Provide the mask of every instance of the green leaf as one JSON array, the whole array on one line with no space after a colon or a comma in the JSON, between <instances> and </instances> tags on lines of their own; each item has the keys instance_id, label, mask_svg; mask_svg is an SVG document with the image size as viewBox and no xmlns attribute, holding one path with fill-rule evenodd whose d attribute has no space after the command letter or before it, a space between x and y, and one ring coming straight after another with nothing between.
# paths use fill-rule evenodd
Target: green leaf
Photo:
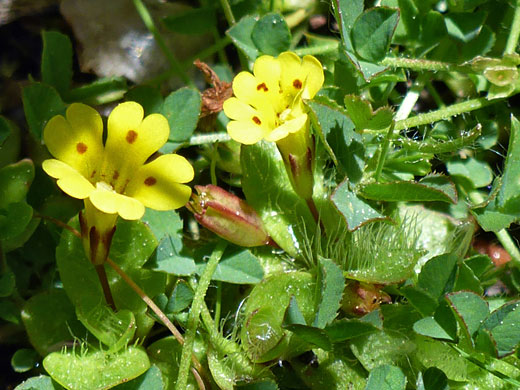
<instances>
[{"instance_id":1,"label":"green leaf","mask_svg":"<svg viewBox=\"0 0 520 390\"><path fill-rule=\"evenodd\" d=\"M160 369L156 365L152 365L145 373L138 377L128 382L122 384L117 387L117 390L160 390L165 389Z\"/></svg>"},{"instance_id":2,"label":"green leaf","mask_svg":"<svg viewBox=\"0 0 520 390\"><path fill-rule=\"evenodd\" d=\"M275 381L271 379L266 379L268 380L263 380L258 382L250 383L245 384L237 386L236 389L243 390L279 390L279 388Z\"/></svg>"},{"instance_id":3,"label":"green leaf","mask_svg":"<svg viewBox=\"0 0 520 390\"><path fill-rule=\"evenodd\" d=\"M350 34L355 22L359 15L363 12L364 6L364 0L334 0L332 3L336 20L337 20L340 25L340 30L343 42L347 50L352 51L352 45L351 41Z\"/></svg>"},{"instance_id":4,"label":"green leaf","mask_svg":"<svg viewBox=\"0 0 520 390\"><path fill-rule=\"evenodd\" d=\"M457 13L451 12L445 16L445 20L448 33L450 36L462 42L467 43L478 35L486 18L486 13L482 11L477 11L479 12Z\"/></svg>"},{"instance_id":5,"label":"green leaf","mask_svg":"<svg viewBox=\"0 0 520 390\"><path fill-rule=\"evenodd\" d=\"M250 250L238 247L228 247L213 274L212 279L229 283L240 284L254 284L259 283L262 279L264 274L263 269L257 258L252 254ZM198 272L200 275L205 267L205 262L198 262ZM197 256L202 259L202 255Z\"/></svg>"},{"instance_id":6,"label":"green leaf","mask_svg":"<svg viewBox=\"0 0 520 390\"><path fill-rule=\"evenodd\" d=\"M450 388L447 378L443 371L435 367L429 367L423 372L425 373L420 372L418 376L416 385L418 390L449 390Z\"/></svg>"},{"instance_id":7,"label":"green leaf","mask_svg":"<svg viewBox=\"0 0 520 390\"><path fill-rule=\"evenodd\" d=\"M122 98L128 89L125 77L112 76L98 79L89 84L72 89L67 95L69 101L80 101L87 104L94 105L100 105L116 101Z\"/></svg>"},{"instance_id":8,"label":"green leaf","mask_svg":"<svg viewBox=\"0 0 520 390\"><path fill-rule=\"evenodd\" d=\"M279 246L292 256L298 256L300 245L303 241L304 231L313 232L315 228L315 223L306 203L293 190L290 182L281 156L275 144L271 142L262 141L254 145L247 146L243 145L241 150L242 182L243 190L248 203L256 210L261 218L268 233Z\"/></svg>"},{"instance_id":9,"label":"green leaf","mask_svg":"<svg viewBox=\"0 0 520 390\"><path fill-rule=\"evenodd\" d=\"M319 256L318 260L319 264L319 278L320 300L317 309L317 313L313 325L314 326L322 329L333 321L336 317L341 304L341 300L344 288L345 288L345 280L342 271L339 266L329 259Z\"/></svg>"},{"instance_id":10,"label":"green leaf","mask_svg":"<svg viewBox=\"0 0 520 390\"><path fill-rule=\"evenodd\" d=\"M34 166L32 161L28 159L24 159L16 163L4 167L0 169L0 209L4 209L11 203L24 201L30 186L34 178Z\"/></svg>"},{"instance_id":11,"label":"green leaf","mask_svg":"<svg viewBox=\"0 0 520 390\"><path fill-rule=\"evenodd\" d=\"M159 90L150 86L141 85L133 88L128 91L125 95L125 101L134 101L140 104L143 108L146 116L153 113L161 113L163 105L163 98Z\"/></svg>"},{"instance_id":12,"label":"green leaf","mask_svg":"<svg viewBox=\"0 0 520 390\"><path fill-rule=\"evenodd\" d=\"M151 366L146 352L140 347L133 347L131 346L115 354L109 354L103 351L90 351L86 353L70 352L55 352L46 356L43 363L45 369L55 381L59 383L67 389L82 390L97 390L106 389L128 381L137 377L146 371Z\"/></svg>"},{"instance_id":13,"label":"green leaf","mask_svg":"<svg viewBox=\"0 0 520 390\"><path fill-rule=\"evenodd\" d=\"M53 86L63 96L69 90L72 78L72 60L73 54L72 45L68 36L56 31L42 31L43 49L41 63L41 67L42 81L47 84Z\"/></svg>"},{"instance_id":14,"label":"green leaf","mask_svg":"<svg viewBox=\"0 0 520 390\"><path fill-rule=\"evenodd\" d=\"M196 35L203 34L212 31L216 26L217 19L216 18L216 10L210 6L206 8L197 8L191 9L171 15L167 16L162 20L165 26L171 31L183 34Z\"/></svg>"},{"instance_id":15,"label":"green leaf","mask_svg":"<svg viewBox=\"0 0 520 390\"><path fill-rule=\"evenodd\" d=\"M17 390L57 390L64 389L60 385L56 384L50 377L42 375L30 378L23 382L14 389Z\"/></svg>"},{"instance_id":16,"label":"green leaf","mask_svg":"<svg viewBox=\"0 0 520 390\"><path fill-rule=\"evenodd\" d=\"M290 301L285 314L282 324L285 327L289 325L293 325L295 324L302 325L306 325L305 319L299 308L295 297L291 295Z\"/></svg>"},{"instance_id":17,"label":"green leaf","mask_svg":"<svg viewBox=\"0 0 520 390\"><path fill-rule=\"evenodd\" d=\"M135 335L136 327L135 318L132 312L128 310L120 310L116 313L110 308L103 303L92 308L88 308L88 312L82 307L78 307L76 311L78 318L82 323L95 337L109 348L108 352L116 352L128 345Z\"/></svg>"},{"instance_id":18,"label":"green leaf","mask_svg":"<svg viewBox=\"0 0 520 390\"><path fill-rule=\"evenodd\" d=\"M16 282L15 275L12 271L8 270L0 274L0 297L6 297L10 296L13 292L16 285Z\"/></svg>"},{"instance_id":19,"label":"green leaf","mask_svg":"<svg viewBox=\"0 0 520 390\"><path fill-rule=\"evenodd\" d=\"M516 221L518 216L502 212L498 208L498 200L495 195L489 203L483 207L476 207L470 210L471 214L476 218L478 224L484 231L489 232L489 231L496 232L509 227L512 223Z\"/></svg>"},{"instance_id":20,"label":"green leaf","mask_svg":"<svg viewBox=\"0 0 520 390\"><path fill-rule=\"evenodd\" d=\"M317 328L300 324L285 325L284 328L292 332L300 338L305 341L313 345L326 351L330 351L332 349L332 345L325 331L322 329Z\"/></svg>"},{"instance_id":21,"label":"green leaf","mask_svg":"<svg viewBox=\"0 0 520 390\"><path fill-rule=\"evenodd\" d=\"M170 128L170 132L169 141L178 142L187 141L191 136L196 128L201 108L201 95L197 90L185 87L173 92L165 99L161 113L167 118Z\"/></svg>"},{"instance_id":22,"label":"green leaf","mask_svg":"<svg viewBox=\"0 0 520 390\"><path fill-rule=\"evenodd\" d=\"M167 303L166 309L167 313L178 313L189 307L194 297L194 293L190 286L184 281L180 280L177 284L172 294Z\"/></svg>"},{"instance_id":23,"label":"green leaf","mask_svg":"<svg viewBox=\"0 0 520 390\"><path fill-rule=\"evenodd\" d=\"M340 172L349 178L350 182L356 183L361 179L365 163L364 160L364 149L362 137L358 134L354 132L354 124L341 107L330 100L323 97L318 97L312 101L308 101L307 104L310 110L310 116L314 127L318 132L320 139Z\"/></svg>"},{"instance_id":24,"label":"green leaf","mask_svg":"<svg viewBox=\"0 0 520 390\"><path fill-rule=\"evenodd\" d=\"M378 330L373 324L356 319L350 319L344 318L333 322L325 328L325 332L326 332L329 338L333 343L340 342L354 338L371 333Z\"/></svg>"},{"instance_id":25,"label":"green leaf","mask_svg":"<svg viewBox=\"0 0 520 390\"><path fill-rule=\"evenodd\" d=\"M20 324L20 310L14 303L11 299L4 299L0 298L0 318L6 321L10 322L14 324Z\"/></svg>"},{"instance_id":26,"label":"green leaf","mask_svg":"<svg viewBox=\"0 0 520 390\"><path fill-rule=\"evenodd\" d=\"M43 130L48 120L56 115L65 114L66 106L56 90L52 87L48 85L40 83L32 83L22 89L22 98L25 115L30 131L37 141L42 141Z\"/></svg>"},{"instance_id":27,"label":"green leaf","mask_svg":"<svg viewBox=\"0 0 520 390\"><path fill-rule=\"evenodd\" d=\"M410 340L408 335L404 335L398 332L384 330L376 332L350 340L351 348L353 353L367 371L371 371L381 365L392 364L408 357L410 353L415 350L415 343Z\"/></svg>"},{"instance_id":28,"label":"green leaf","mask_svg":"<svg viewBox=\"0 0 520 390\"><path fill-rule=\"evenodd\" d=\"M489 315L482 324L481 328L490 332L493 339L496 344L496 348L500 357L510 354L515 350L520 342L520 317L518 309L520 305L518 300L506 303Z\"/></svg>"},{"instance_id":29,"label":"green leaf","mask_svg":"<svg viewBox=\"0 0 520 390\"><path fill-rule=\"evenodd\" d=\"M346 179L336 188L331 196L331 200L340 213L345 218L349 231L353 231L370 222L387 219L389 218L381 214L373 208L366 202L357 196L354 192L350 191L348 179Z\"/></svg>"},{"instance_id":30,"label":"green leaf","mask_svg":"<svg viewBox=\"0 0 520 390\"><path fill-rule=\"evenodd\" d=\"M479 296L472 292L463 291L448 294L446 298L449 303L456 314L456 315L460 316L470 336L472 336L478 329L483 321L489 314L488 304Z\"/></svg>"},{"instance_id":31,"label":"green leaf","mask_svg":"<svg viewBox=\"0 0 520 390\"><path fill-rule=\"evenodd\" d=\"M127 221L120 219L117 224L115 233L113 237L109 256L134 282L150 296L155 296L160 293L164 292L166 277L164 273L150 271L142 267L158 243L151 231L143 223L136 221ZM63 286L74 305L87 312L105 300L97 274L91 262L86 258L81 240L65 229L61 236L60 243L56 250L56 259L58 268ZM131 310L136 317L139 333L139 322L145 314L147 306L135 292L111 268L106 267L107 275L117 308ZM77 229L78 227L77 218L68 223Z\"/></svg>"},{"instance_id":32,"label":"green leaf","mask_svg":"<svg viewBox=\"0 0 520 390\"><path fill-rule=\"evenodd\" d=\"M450 175L452 175L454 180L456 179L470 182L473 188L479 188L487 186L493 181L493 174L489 165L485 162L480 161L472 157L470 157L463 160L459 158L446 162L446 166Z\"/></svg>"},{"instance_id":33,"label":"green leaf","mask_svg":"<svg viewBox=\"0 0 520 390\"><path fill-rule=\"evenodd\" d=\"M437 300L424 290L416 286L407 285L403 287L399 290L401 294L406 297L409 303L420 313L425 316L432 315L437 307L438 305Z\"/></svg>"},{"instance_id":34,"label":"green leaf","mask_svg":"<svg viewBox=\"0 0 520 390\"><path fill-rule=\"evenodd\" d=\"M435 317L426 317L414 323L413 328L415 332L424 336L432 337L432 338L448 340L452 341L456 340L433 318Z\"/></svg>"},{"instance_id":35,"label":"green leaf","mask_svg":"<svg viewBox=\"0 0 520 390\"><path fill-rule=\"evenodd\" d=\"M75 336L79 337L85 334L84 329L76 318L75 309L63 289L57 290L55 289L32 296L24 305L21 316L30 341L35 348L42 356L46 355L57 347L69 341Z\"/></svg>"},{"instance_id":36,"label":"green leaf","mask_svg":"<svg viewBox=\"0 0 520 390\"><path fill-rule=\"evenodd\" d=\"M142 220L149 226L159 243L157 248L148 262L147 261L146 267L153 270L181 276L189 276L196 272L196 266L192 257L183 246L182 233L183 223L178 214L173 211L159 211L147 209Z\"/></svg>"},{"instance_id":37,"label":"green leaf","mask_svg":"<svg viewBox=\"0 0 520 390\"><path fill-rule=\"evenodd\" d=\"M454 291L467 290L472 291L479 295L483 295L484 291L479 279L475 275L469 266L462 262L458 267L458 272L456 282L454 287Z\"/></svg>"},{"instance_id":38,"label":"green leaf","mask_svg":"<svg viewBox=\"0 0 520 390\"><path fill-rule=\"evenodd\" d=\"M457 257L452 254L444 254L439 256L434 257L424 264L418 277L418 286L430 294L433 298L437 299L446 293L451 291L454 285L457 268L456 269Z\"/></svg>"},{"instance_id":39,"label":"green leaf","mask_svg":"<svg viewBox=\"0 0 520 390\"><path fill-rule=\"evenodd\" d=\"M440 175L431 175L425 177L417 182L411 181L404 181L384 183L371 183L359 186L360 195L367 199L386 201L441 201L455 204L457 201L457 193L454 185L448 177Z\"/></svg>"},{"instance_id":40,"label":"green leaf","mask_svg":"<svg viewBox=\"0 0 520 390\"><path fill-rule=\"evenodd\" d=\"M226 35L228 35L236 46L247 56L250 61L254 61L258 57L259 53L258 49L253 41L251 36L254 28L258 19L258 18L248 15L247 15L226 31Z\"/></svg>"},{"instance_id":41,"label":"green leaf","mask_svg":"<svg viewBox=\"0 0 520 390\"><path fill-rule=\"evenodd\" d=\"M269 55L275 56L289 49L291 41L291 36L290 31L284 18L279 13L270 13L261 17L255 24L251 33L251 38L254 43L260 52Z\"/></svg>"},{"instance_id":42,"label":"green leaf","mask_svg":"<svg viewBox=\"0 0 520 390\"><path fill-rule=\"evenodd\" d=\"M35 350L31 349L27 349L18 349L13 355L11 359L11 365L14 371L19 373L26 372L38 366L38 361L39 363L40 358L38 354Z\"/></svg>"},{"instance_id":43,"label":"green leaf","mask_svg":"<svg viewBox=\"0 0 520 390\"><path fill-rule=\"evenodd\" d=\"M356 130L359 132L366 129L377 130L381 130L389 127L393 119L393 110L389 107L381 107L374 111L373 110L370 102L356 95L346 95L344 101L346 109L350 118L355 125Z\"/></svg>"},{"instance_id":44,"label":"green leaf","mask_svg":"<svg viewBox=\"0 0 520 390\"><path fill-rule=\"evenodd\" d=\"M33 209L25 202L10 203L7 210L0 210L0 240L6 240L11 239L23 233L26 228L31 221L33 214Z\"/></svg>"},{"instance_id":45,"label":"green leaf","mask_svg":"<svg viewBox=\"0 0 520 390\"><path fill-rule=\"evenodd\" d=\"M504 171L502 177L502 184L497 198L499 207L517 210L520 203L520 122L511 114L511 130L505 163L504 164Z\"/></svg>"},{"instance_id":46,"label":"green leaf","mask_svg":"<svg viewBox=\"0 0 520 390\"><path fill-rule=\"evenodd\" d=\"M407 380L401 369L395 366L387 365L383 365L376 368L370 372L365 390L405 390Z\"/></svg>"},{"instance_id":47,"label":"green leaf","mask_svg":"<svg viewBox=\"0 0 520 390\"><path fill-rule=\"evenodd\" d=\"M360 57L371 62L379 62L384 58L389 49L392 37L399 19L399 14L398 10L385 7L378 7L367 10L357 18L352 29L351 34L353 48Z\"/></svg>"},{"instance_id":48,"label":"green leaf","mask_svg":"<svg viewBox=\"0 0 520 390\"><path fill-rule=\"evenodd\" d=\"M12 132L12 129L10 121L8 121L5 117L1 116L0 117L0 148L4 143L7 139L8 139Z\"/></svg>"}]
</instances>

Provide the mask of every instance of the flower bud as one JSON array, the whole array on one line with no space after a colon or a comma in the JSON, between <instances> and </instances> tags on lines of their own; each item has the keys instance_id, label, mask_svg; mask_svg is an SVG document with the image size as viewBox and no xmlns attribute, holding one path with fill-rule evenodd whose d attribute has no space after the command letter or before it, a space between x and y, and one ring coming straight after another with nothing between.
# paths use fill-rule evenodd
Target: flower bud
<instances>
[{"instance_id":1,"label":"flower bud","mask_svg":"<svg viewBox=\"0 0 520 390\"><path fill-rule=\"evenodd\" d=\"M392 298L382 290L383 285L377 285L354 281L350 281L347 285L344 292L342 303L343 311L351 315L360 316L367 314L376 309L383 303L390 303Z\"/></svg>"},{"instance_id":2,"label":"flower bud","mask_svg":"<svg viewBox=\"0 0 520 390\"><path fill-rule=\"evenodd\" d=\"M265 245L270 243L270 239L263 226L262 221L254 209L243 200L217 186L211 185L204 186L195 186L196 194L192 194L192 200L187 204L187 208L194 213L196 220L203 226L207 228L219 236L235 244L246 247Z\"/></svg>"}]
</instances>

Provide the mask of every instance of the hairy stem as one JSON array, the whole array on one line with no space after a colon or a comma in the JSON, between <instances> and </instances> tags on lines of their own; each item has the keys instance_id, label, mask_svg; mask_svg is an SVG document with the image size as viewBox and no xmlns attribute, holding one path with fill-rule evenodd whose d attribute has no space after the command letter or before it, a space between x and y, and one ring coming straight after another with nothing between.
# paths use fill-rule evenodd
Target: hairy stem
<instances>
[{"instance_id":1,"label":"hairy stem","mask_svg":"<svg viewBox=\"0 0 520 390\"><path fill-rule=\"evenodd\" d=\"M382 65L388 66L394 68L406 68L411 70L420 71L438 71L470 73L476 73L469 66L453 64L444 62L420 59L416 59L395 57L385 57L381 62Z\"/></svg>"},{"instance_id":2,"label":"hairy stem","mask_svg":"<svg viewBox=\"0 0 520 390\"><path fill-rule=\"evenodd\" d=\"M221 6L224 12L225 17L230 27L236 24L236 21L233 14L231 7L228 1L229 0L220 0Z\"/></svg>"},{"instance_id":3,"label":"hairy stem","mask_svg":"<svg viewBox=\"0 0 520 390\"><path fill-rule=\"evenodd\" d=\"M224 251L227 245L227 241L219 240L211 256L202 273L197 287L194 296L188 319L187 327L185 335L185 342L182 349L181 358L176 386L176 390L182 390L186 389L188 378L188 374L192 352L199 320L200 314L203 308L205 296L213 274Z\"/></svg>"},{"instance_id":4,"label":"hairy stem","mask_svg":"<svg viewBox=\"0 0 520 390\"><path fill-rule=\"evenodd\" d=\"M484 97L472 99L463 102L454 104L428 113L419 114L413 117L397 121L394 129L398 131L422 125L431 124L435 122L453 117L458 115L476 110L496 103L502 101L501 99L488 100Z\"/></svg>"},{"instance_id":5,"label":"hairy stem","mask_svg":"<svg viewBox=\"0 0 520 390\"><path fill-rule=\"evenodd\" d=\"M387 134L383 142L382 148L381 149L381 153L379 157L374 177L376 181L378 181L382 171L386 157L388 153L395 126L394 120L388 130Z\"/></svg>"}]
</instances>

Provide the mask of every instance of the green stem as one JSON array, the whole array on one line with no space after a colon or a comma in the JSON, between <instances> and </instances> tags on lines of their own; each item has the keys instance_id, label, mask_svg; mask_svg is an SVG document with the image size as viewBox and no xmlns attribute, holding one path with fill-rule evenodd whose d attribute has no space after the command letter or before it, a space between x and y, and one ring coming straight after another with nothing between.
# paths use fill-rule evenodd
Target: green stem
<instances>
[{"instance_id":1,"label":"green stem","mask_svg":"<svg viewBox=\"0 0 520 390\"><path fill-rule=\"evenodd\" d=\"M236 20L235 19L230 5L228 1L226 0L220 0L221 5L225 15L227 22L230 27L236 24Z\"/></svg>"},{"instance_id":2,"label":"green stem","mask_svg":"<svg viewBox=\"0 0 520 390\"><path fill-rule=\"evenodd\" d=\"M172 68L182 80L186 85L195 86L191 80L186 74L180 64L175 57L168 47L165 41L155 25L152 17L142 0L133 0L134 5L141 18L143 22L147 28L152 34L154 38L158 45L170 64Z\"/></svg>"},{"instance_id":3,"label":"green stem","mask_svg":"<svg viewBox=\"0 0 520 390\"><path fill-rule=\"evenodd\" d=\"M400 106L395 116L396 121L407 119L412 111L418 99L419 99L420 93L423 89L427 78L429 77L428 72L418 77L414 83L412 87L407 93Z\"/></svg>"},{"instance_id":4,"label":"green stem","mask_svg":"<svg viewBox=\"0 0 520 390\"><path fill-rule=\"evenodd\" d=\"M515 388L520 388L520 382L515 379L508 376L494 369L491 364L488 364L487 361L482 361L472 356L456 346L450 343L445 343L457 352L464 358L469 361L481 368L487 371L493 375L501 379L505 382L512 385Z\"/></svg>"},{"instance_id":5,"label":"green stem","mask_svg":"<svg viewBox=\"0 0 520 390\"><path fill-rule=\"evenodd\" d=\"M387 155L395 127L395 122L393 121L389 128L383 144L382 146L381 153L379 157L377 166L376 171L374 177L376 181L378 181Z\"/></svg>"},{"instance_id":6,"label":"green stem","mask_svg":"<svg viewBox=\"0 0 520 390\"><path fill-rule=\"evenodd\" d=\"M395 130L399 131L401 130L423 125L429 124L455 116L482 108L496 103L503 100L499 99L489 100L484 97L472 99L463 102L454 104L437 110L422 114L406 119L397 121L395 125Z\"/></svg>"},{"instance_id":7,"label":"green stem","mask_svg":"<svg viewBox=\"0 0 520 390\"><path fill-rule=\"evenodd\" d=\"M497 238L504 248L511 256L512 261L516 267L520 267L520 252L515 242L506 229L503 229L495 233ZM485 200L483 195L479 192L475 190L468 194L469 198L473 205L481 204Z\"/></svg>"},{"instance_id":8,"label":"green stem","mask_svg":"<svg viewBox=\"0 0 520 390\"><path fill-rule=\"evenodd\" d=\"M515 8L514 15L508 38L506 44L504 51L504 55L507 54L512 54L516 52L516 48L520 35L520 0L516 0L515 4Z\"/></svg>"},{"instance_id":9,"label":"green stem","mask_svg":"<svg viewBox=\"0 0 520 390\"><path fill-rule=\"evenodd\" d=\"M187 327L184 340L184 344L182 349L181 358L176 386L176 390L185 390L187 385L190 363L190 359L192 352L199 320L200 314L203 309L205 296L213 274L224 251L227 245L226 241L220 240L213 251L211 256L202 273L197 287L194 296L188 319Z\"/></svg>"},{"instance_id":10,"label":"green stem","mask_svg":"<svg viewBox=\"0 0 520 390\"><path fill-rule=\"evenodd\" d=\"M385 57L381 62L382 65L388 66L394 68L406 68L411 70L420 71L442 71L451 72L472 73L476 73L472 68L468 66L460 65L438 61L427 60L421 59L415 59L395 57Z\"/></svg>"},{"instance_id":11,"label":"green stem","mask_svg":"<svg viewBox=\"0 0 520 390\"><path fill-rule=\"evenodd\" d=\"M309 55L320 55L330 53L337 51L337 50L339 46L339 42L335 41L331 41L330 43L323 45L310 47L298 48L294 50L295 53L300 56Z\"/></svg>"},{"instance_id":12,"label":"green stem","mask_svg":"<svg viewBox=\"0 0 520 390\"><path fill-rule=\"evenodd\" d=\"M218 327L220 322L221 309L222 297L222 282L218 281L216 286L217 290L217 294L215 308L214 322L216 327Z\"/></svg>"},{"instance_id":13,"label":"green stem","mask_svg":"<svg viewBox=\"0 0 520 390\"><path fill-rule=\"evenodd\" d=\"M218 132L216 133L204 134L192 136L189 141L189 145L192 146L198 145L213 144L217 142L225 142L231 139L227 132Z\"/></svg>"}]
</instances>

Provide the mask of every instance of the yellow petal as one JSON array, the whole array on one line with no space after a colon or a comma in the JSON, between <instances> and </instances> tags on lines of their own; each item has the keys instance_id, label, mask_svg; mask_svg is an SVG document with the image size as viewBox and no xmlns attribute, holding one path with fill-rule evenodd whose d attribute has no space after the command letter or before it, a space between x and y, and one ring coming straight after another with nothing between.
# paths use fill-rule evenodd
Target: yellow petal
<instances>
[{"instance_id":1,"label":"yellow petal","mask_svg":"<svg viewBox=\"0 0 520 390\"><path fill-rule=\"evenodd\" d=\"M271 56L265 55L257 58L254 64L253 73L257 79L267 82L269 86L273 86L273 92L275 87L279 87L279 83L281 70L280 62L276 59Z\"/></svg>"},{"instance_id":2,"label":"yellow petal","mask_svg":"<svg viewBox=\"0 0 520 390\"><path fill-rule=\"evenodd\" d=\"M241 100L237 98L231 97L225 101L223 105L223 109L225 113L230 119L237 120L246 120L250 117L257 114L257 110L256 110L248 104Z\"/></svg>"},{"instance_id":3,"label":"yellow petal","mask_svg":"<svg viewBox=\"0 0 520 390\"><path fill-rule=\"evenodd\" d=\"M105 159L102 169L102 178L114 187L116 191L120 191L138 168L145 162L148 157L159 149L167 141L169 134L169 124L165 117L159 114L152 114L143 119L143 108L136 102L126 102L119 105L113 110L108 119L108 132L105 153Z\"/></svg>"},{"instance_id":4,"label":"yellow petal","mask_svg":"<svg viewBox=\"0 0 520 390\"><path fill-rule=\"evenodd\" d=\"M44 161L42 165L43 170L51 177L58 179L57 184L63 191L74 198L83 199L88 198L94 189L94 186L74 168L61 161L53 159L49 159Z\"/></svg>"},{"instance_id":5,"label":"yellow petal","mask_svg":"<svg viewBox=\"0 0 520 390\"><path fill-rule=\"evenodd\" d=\"M305 99L310 99L314 97L316 93L320 90L324 82L324 73L322 64L313 56L307 55L303 57L302 66L303 70L306 75L305 89L302 97Z\"/></svg>"},{"instance_id":6,"label":"yellow petal","mask_svg":"<svg viewBox=\"0 0 520 390\"><path fill-rule=\"evenodd\" d=\"M274 127L275 119L275 113L271 110L258 110L236 98L230 98L224 102L223 107L225 114L231 119L243 122L250 122L255 125L261 125L264 129L268 129Z\"/></svg>"},{"instance_id":7,"label":"yellow petal","mask_svg":"<svg viewBox=\"0 0 520 390\"><path fill-rule=\"evenodd\" d=\"M168 154L159 157L153 161L141 167L133 177L127 187L126 194L139 200L147 207L158 210L169 210L178 208L184 206L188 201L191 195L191 189L187 186L178 183L185 183L191 181L194 176L194 171L192 166L184 157L174 154Z\"/></svg>"},{"instance_id":8,"label":"yellow petal","mask_svg":"<svg viewBox=\"0 0 520 390\"><path fill-rule=\"evenodd\" d=\"M43 133L45 142L51 154L58 159L68 164L73 167L86 177L90 177L97 167L102 157L103 150L102 139L103 126L101 118L97 111L86 105L79 103L75 103L70 105L66 112L66 118L60 115L52 118L47 124Z\"/></svg>"},{"instance_id":9,"label":"yellow petal","mask_svg":"<svg viewBox=\"0 0 520 390\"><path fill-rule=\"evenodd\" d=\"M261 126L254 125L253 123L238 121L230 121L227 125L227 131L230 137L237 142L248 145L254 144L259 141L264 137L264 131Z\"/></svg>"},{"instance_id":10,"label":"yellow petal","mask_svg":"<svg viewBox=\"0 0 520 390\"><path fill-rule=\"evenodd\" d=\"M321 87L324 81L323 69L321 64L315 57L308 55L304 56L303 61L293 52L283 52L278 58L282 66L281 81L281 85L285 95L295 96L301 92L303 98L308 99L312 98L318 91Z\"/></svg>"},{"instance_id":11,"label":"yellow petal","mask_svg":"<svg viewBox=\"0 0 520 390\"><path fill-rule=\"evenodd\" d=\"M286 137L290 133L295 133L304 129L307 123L307 118L308 118L306 114L303 114L293 119L289 120L285 122L280 126L273 130L270 134L265 137L266 140L275 142L281 139Z\"/></svg>"},{"instance_id":12,"label":"yellow petal","mask_svg":"<svg viewBox=\"0 0 520 390\"><path fill-rule=\"evenodd\" d=\"M108 214L119 214L123 219L132 220L140 219L144 214L145 209L143 204L138 200L133 198L100 188L96 188L91 194L89 198L93 205L99 210Z\"/></svg>"}]
</instances>

